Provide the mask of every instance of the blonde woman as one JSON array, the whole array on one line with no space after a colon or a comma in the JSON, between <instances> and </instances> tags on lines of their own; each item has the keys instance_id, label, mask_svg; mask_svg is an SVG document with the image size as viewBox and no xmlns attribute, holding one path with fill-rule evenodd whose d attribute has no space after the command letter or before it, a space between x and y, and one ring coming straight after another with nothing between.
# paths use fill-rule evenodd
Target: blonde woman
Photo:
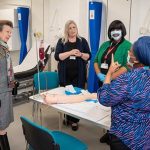
<instances>
[{"instance_id":1,"label":"blonde woman","mask_svg":"<svg viewBox=\"0 0 150 150\"><path fill-rule=\"evenodd\" d=\"M88 43L86 39L80 36L79 37L78 30L76 23L72 20L70 20L66 22L64 32L64 37L59 39L56 47L55 58L58 62L58 70L60 86L64 86L72 84L72 85L80 88L84 88L85 87L86 79L86 68L88 60L90 60L91 56L91 55ZM73 130L77 130L78 128L78 124L79 120L70 116L67 116L67 123L71 124Z\"/></svg>"}]
</instances>

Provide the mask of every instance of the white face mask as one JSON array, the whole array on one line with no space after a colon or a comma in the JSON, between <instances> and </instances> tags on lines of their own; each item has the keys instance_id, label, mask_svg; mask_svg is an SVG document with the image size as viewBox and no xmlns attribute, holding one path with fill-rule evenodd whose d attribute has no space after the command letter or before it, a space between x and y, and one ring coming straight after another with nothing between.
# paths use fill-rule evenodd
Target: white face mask
<instances>
[{"instance_id":1,"label":"white face mask","mask_svg":"<svg viewBox=\"0 0 150 150\"><path fill-rule=\"evenodd\" d=\"M130 55L128 53L127 60L127 64L131 67L133 68L134 63L130 62Z\"/></svg>"},{"instance_id":2,"label":"white face mask","mask_svg":"<svg viewBox=\"0 0 150 150\"><path fill-rule=\"evenodd\" d=\"M122 35L122 31L120 30L115 30L111 31L111 36L115 41L119 41L117 40L121 39Z\"/></svg>"}]
</instances>

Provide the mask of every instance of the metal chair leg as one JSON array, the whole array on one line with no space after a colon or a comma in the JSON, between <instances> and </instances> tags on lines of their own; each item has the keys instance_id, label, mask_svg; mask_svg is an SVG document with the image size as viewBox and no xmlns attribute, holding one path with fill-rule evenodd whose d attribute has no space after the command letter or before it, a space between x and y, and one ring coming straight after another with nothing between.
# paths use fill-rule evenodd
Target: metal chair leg
<instances>
[{"instance_id":1,"label":"metal chair leg","mask_svg":"<svg viewBox=\"0 0 150 150\"><path fill-rule=\"evenodd\" d=\"M42 127L42 110L40 106L40 123Z\"/></svg>"}]
</instances>

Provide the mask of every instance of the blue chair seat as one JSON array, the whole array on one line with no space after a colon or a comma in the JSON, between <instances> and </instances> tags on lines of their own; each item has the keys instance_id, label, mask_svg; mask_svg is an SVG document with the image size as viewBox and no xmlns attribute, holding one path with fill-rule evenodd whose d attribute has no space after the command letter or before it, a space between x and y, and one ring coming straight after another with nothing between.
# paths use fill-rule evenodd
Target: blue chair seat
<instances>
[{"instance_id":1,"label":"blue chair seat","mask_svg":"<svg viewBox=\"0 0 150 150\"><path fill-rule=\"evenodd\" d=\"M81 141L74 137L67 134L63 132L57 131L52 131L52 134L56 142L57 140L57 144L61 145L60 146L60 149L63 150L86 150L88 149L86 144L85 144Z\"/></svg>"},{"instance_id":2,"label":"blue chair seat","mask_svg":"<svg viewBox=\"0 0 150 150\"><path fill-rule=\"evenodd\" d=\"M23 132L26 140L29 145L29 149L27 150L86 150L88 149L86 144L83 143L83 142L72 136L67 134L60 131L52 131L44 127L37 124L22 116L20 118L22 122Z\"/></svg>"}]
</instances>

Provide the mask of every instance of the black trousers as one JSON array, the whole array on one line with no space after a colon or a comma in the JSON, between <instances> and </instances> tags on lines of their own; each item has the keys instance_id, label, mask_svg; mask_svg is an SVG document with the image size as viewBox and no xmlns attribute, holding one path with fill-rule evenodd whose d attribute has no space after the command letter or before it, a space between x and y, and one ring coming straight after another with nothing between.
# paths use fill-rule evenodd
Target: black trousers
<instances>
[{"instance_id":1,"label":"black trousers","mask_svg":"<svg viewBox=\"0 0 150 150\"><path fill-rule=\"evenodd\" d=\"M3 135L0 135L0 150L10 150L9 142L8 139L7 134Z\"/></svg>"},{"instance_id":2,"label":"black trousers","mask_svg":"<svg viewBox=\"0 0 150 150\"><path fill-rule=\"evenodd\" d=\"M132 150L126 146L118 137L112 134L109 134L110 140L110 150Z\"/></svg>"},{"instance_id":3,"label":"black trousers","mask_svg":"<svg viewBox=\"0 0 150 150\"><path fill-rule=\"evenodd\" d=\"M79 121L80 120L76 118L69 115L66 115L66 120L71 122L74 123L78 123Z\"/></svg>"},{"instance_id":4,"label":"black trousers","mask_svg":"<svg viewBox=\"0 0 150 150\"><path fill-rule=\"evenodd\" d=\"M73 71L69 72L71 71L66 72L66 83L64 84L60 84L60 86L64 86L72 84L74 87L78 87L78 72L75 70ZM65 115L66 120L71 122L74 123L78 123L79 121L80 120L76 118L69 115Z\"/></svg>"}]
</instances>

